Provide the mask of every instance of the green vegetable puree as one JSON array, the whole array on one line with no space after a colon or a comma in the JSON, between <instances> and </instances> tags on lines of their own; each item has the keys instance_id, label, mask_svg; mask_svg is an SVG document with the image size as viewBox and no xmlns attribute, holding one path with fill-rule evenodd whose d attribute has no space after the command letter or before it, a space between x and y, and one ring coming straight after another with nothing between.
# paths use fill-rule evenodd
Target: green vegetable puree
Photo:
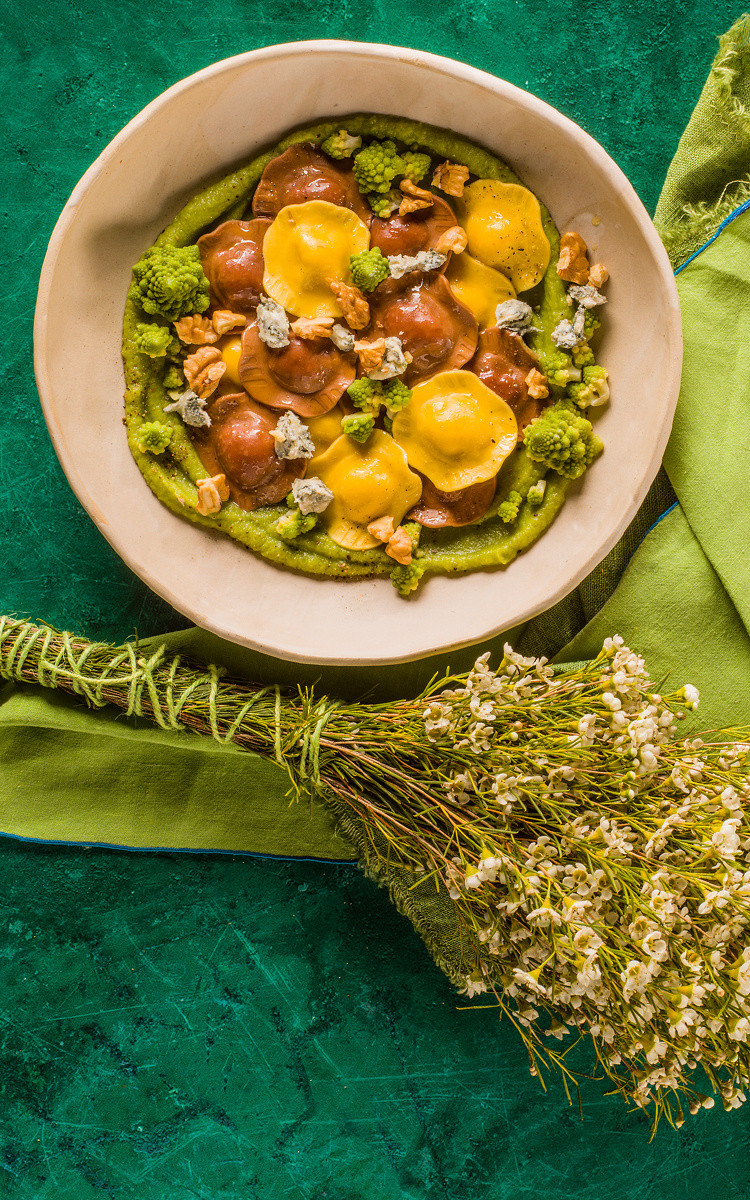
<instances>
[{"instance_id":1,"label":"green vegetable puree","mask_svg":"<svg viewBox=\"0 0 750 1200\"><path fill-rule=\"evenodd\" d=\"M205 527L225 533L271 561L303 572L340 577L388 575L395 564L380 548L360 553L343 549L318 528L291 543L280 537L275 528L284 505L246 512L230 501L215 515L205 518L196 512L197 481L207 473L177 414L163 412L168 398L162 383L163 364L136 351L136 326L144 319L131 289L125 309L123 355L127 388L125 398L127 431L131 451L150 488L169 509ZM219 180L194 197L157 239L157 245L183 246L195 243L200 234L221 220L243 218L257 183L269 160L297 142L320 142L344 126L351 134L393 139L426 149L436 156L466 165L474 176L517 183L521 181L506 165L485 150L451 132L405 119L381 115L359 115L322 122L296 131L239 170ZM486 516L476 525L423 531L415 557L423 573L447 573L507 564L540 537L562 506L570 481L550 471L542 504L534 509L525 500L514 524L505 526L496 515L499 504L514 490L525 496L530 486L546 474L519 446L505 463L499 475L496 500ZM541 328L534 347L543 368L554 359L559 365L560 353L549 338L557 322L571 315L564 286L555 271L560 237L547 209L541 205L543 226L551 245L551 260L543 281L524 299L540 309ZM143 425L156 421L171 433L167 450L158 456L141 449Z\"/></svg>"}]
</instances>

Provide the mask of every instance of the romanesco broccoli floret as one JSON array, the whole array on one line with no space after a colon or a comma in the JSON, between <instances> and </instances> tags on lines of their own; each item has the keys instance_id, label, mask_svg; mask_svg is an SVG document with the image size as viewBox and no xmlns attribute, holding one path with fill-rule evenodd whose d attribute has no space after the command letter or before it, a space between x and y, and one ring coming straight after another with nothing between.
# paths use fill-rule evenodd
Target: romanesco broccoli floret
<instances>
[{"instance_id":1,"label":"romanesco broccoli floret","mask_svg":"<svg viewBox=\"0 0 750 1200\"><path fill-rule=\"evenodd\" d=\"M430 170L431 162L430 156L426 154L412 151L408 151L400 155L404 164L404 177L408 179L414 184L418 184Z\"/></svg>"},{"instance_id":2,"label":"romanesco broccoli floret","mask_svg":"<svg viewBox=\"0 0 750 1200\"><path fill-rule=\"evenodd\" d=\"M409 403L413 392L401 379L395 378L381 380L368 377L363 377L356 380L348 387L347 392L356 407L377 417L384 403L390 418Z\"/></svg>"},{"instance_id":3,"label":"romanesco broccoli floret","mask_svg":"<svg viewBox=\"0 0 750 1200\"><path fill-rule=\"evenodd\" d=\"M505 501L500 504L497 511L500 520L504 523L509 524L515 521L518 515L523 498L517 491L511 491Z\"/></svg>"},{"instance_id":4,"label":"romanesco broccoli floret","mask_svg":"<svg viewBox=\"0 0 750 1200\"><path fill-rule=\"evenodd\" d=\"M388 414L391 418L397 412L404 408L410 402L412 395L412 391L401 379L395 378L385 382L383 386L383 396Z\"/></svg>"},{"instance_id":5,"label":"romanesco broccoli floret","mask_svg":"<svg viewBox=\"0 0 750 1200\"><path fill-rule=\"evenodd\" d=\"M527 493L527 501L532 508L538 508L543 502L546 489L546 479L542 478L530 487Z\"/></svg>"},{"instance_id":6,"label":"romanesco broccoli floret","mask_svg":"<svg viewBox=\"0 0 750 1200\"><path fill-rule=\"evenodd\" d=\"M572 382L580 381L581 373L581 369L571 366L551 371L547 377L549 383L561 388L565 388Z\"/></svg>"},{"instance_id":7,"label":"romanesco broccoli floret","mask_svg":"<svg viewBox=\"0 0 750 1200\"><path fill-rule=\"evenodd\" d=\"M610 395L608 383L608 373L605 367L597 365L583 367L581 382L571 384L568 389L568 393L579 408L585 409L591 406L596 407L606 403Z\"/></svg>"},{"instance_id":8,"label":"romanesco broccoli floret","mask_svg":"<svg viewBox=\"0 0 750 1200\"><path fill-rule=\"evenodd\" d=\"M423 526L414 520L410 522L402 522L402 527L409 535L412 541L413 548L416 549L418 547Z\"/></svg>"},{"instance_id":9,"label":"romanesco broccoli floret","mask_svg":"<svg viewBox=\"0 0 750 1200\"><path fill-rule=\"evenodd\" d=\"M565 388L571 381L579 381L581 377L580 369L572 364L570 355L558 350L545 355L543 368L549 382L558 387Z\"/></svg>"},{"instance_id":10,"label":"romanesco broccoli floret","mask_svg":"<svg viewBox=\"0 0 750 1200\"><path fill-rule=\"evenodd\" d=\"M582 368L594 364L595 360L594 355L588 343L584 341L572 350L571 355L573 363L577 368Z\"/></svg>"},{"instance_id":11,"label":"romanesco broccoli floret","mask_svg":"<svg viewBox=\"0 0 750 1200\"><path fill-rule=\"evenodd\" d=\"M603 448L600 440L593 432L591 423L579 413L569 401L562 400L549 407L525 428L524 445L529 456L533 461L540 462L571 480L580 477Z\"/></svg>"},{"instance_id":12,"label":"romanesco broccoli floret","mask_svg":"<svg viewBox=\"0 0 750 1200\"><path fill-rule=\"evenodd\" d=\"M176 365L170 365L166 371L163 380L163 385L166 391L179 390L184 392L186 385L186 381L183 370Z\"/></svg>"},{"instance_id":13,"label":"romanesco broccoli floret","mask_svg":"<svg viewBox=\"0 0 750 1200\"><path fill-rule=\"evenodd\" d=\"M382 219L386 219L393 215L399 208L404 196L393 188L384 194L372 193L367 194L367 199L375 216Z\"/></svg>"},{"instance_id":14,"label":"romanesco broccoli floret","mask_svg":"<svg viewBox=\"0 0 750 1200\"><path fill-rule=\"evenodd\" d=\"M138 441L138 447L142 453L151 453L155 455L160 455L165 451L171 442L172 432L168 426L155 422L147 422L140 426Z\"/></svg>"},{"instance_id":15,"label":"romanesco broccoli floret","mask_svg":"<svg viewBox=\"0 0 750 1200\"><path fill-rule=\"evenodd\" d=\"M348 394L355 406L360 409L375 416L379 413L382 401L383 390L381 382L364 376L352 382L347 389Z\"/></svg>"},{"instance_id":16,"label":"romanesco broccoli floret","mask_svg":"<svg viewBox=\"0 0 750 1200\"><path fill-rule=\"evenodd\" d=\"M340 160L351 157L355 151L361 147L363 138L349 134L346 130L342 129L331 135L321 143L321 150L332 158Z\"/></svg>"},{"instance_id":17,"label":"romanesco broccoli floret","mask_svg":"<svg viewBox=\"0 0 750 1200\"><path fill-rule=\"evenodd\" d=\"M350 257L350 267L352 284L364 292L370 292L389 276L390 270L387 257L383 255L379 247L375 247Z\"/></svg>"},{"instance_id":18,"label":"romanesco broccoli floret","mask_svg":"<svg viewBox=\"0 0 750 1200\"><path fill-rule=\"evenodd\" d=\"M291 492L287 500L289 510L280 517L276 524L276 530L285 541L292 541L313 529L317 523L317 514L311 513L304 515L294 501Z\"/></svg>"},{"instance_id":19,"label":"romanesco broccoli floret","mask_svg":"<svg viewBox=\"0 0 750 1200\"><path fill-rule=\"evenodd\" d=\"M570 365L552 370L547 374L548 382L560 388L565 388L572 382L579 382L581 378L581 369L573 366L572 363Z\"/></svg>"},{"instance_id":20,"label":"romanesco broccoli floret","mask_svg":"<svg viewBox=\"0 0 750 1200\"><path fill-rule=\"evenodd\" d=\"M164 358L172 347L175 339L168 326L157 324L151 324L141 323L136 327L135 336L136 351L151 358Z\"/></svg>"},{"instance_id":21,"label":"romanesco broccoli floret","mask_svg":"<svg viewBox=\"0 0 750 1200\"><path fill-rule=\"evenodd\" d=\"M384 193L388 192L394 179L404 174L404 162L392 141L387 140L382 142L373 142L354 156L353 169L355 178L361 191L365 193Z\"/></svg>"},{"instance_id":22,"label":"romanesco broccoli floret","mask_svg":"<svg viewBox=\"0 0 750 1200\"><path fill-rule=\"evenodd\" d=\"M585 310L584 324L583 328L584 336L587 340L591 338L601 324L601 319L596 313L594 309L590 308Z\"/></svg>"},{"instance_id":23,"label":"romanesco broccoli floret","mask_svg":"<svg viewBox=\"0 0 750 1200\"><path fill-rule=\"evenodd\" d=\"M363 443L367 441L374 429L375 419L374 415L370 413L350 414L343 418L341 424L342 432L357 441Z\"/></svg>"},{"instance_id":24,"label":"romanesco broccoli floret","mask_svg":"<svg viewBox=\"0 0 750 1200\"><path fill-rule=\"evenodd\" d=\"M167 362L171 364L175 364L178 368L182 369L186 357L190 354L191 348L188 344L183 343L178 337L174 337L167 350Z\"/></svg>"},{"instance_id":25,"label":"romanesco broccoli floret","mask_svg":"<svg viewBox=\"0 0 750 1200\"><path fill-rule=\"evenodd\" d=\"M391 582L401 596L405 597L415 591L419 584L425 569L423 564L419 559L414 559L407 565L395 565L390 574Z\"/></svg>"},{"instance_id":26,"label":"romanesco broccoli floret","mask_svg":"<svg viewBox=\"0 0 750 1200\"><path fill-rule=\"evenodd\" d=\"M170 321L175 321L186 315L203 312L209 306L209 282L204 273L201 263L200 252L197 246L176 247L170 246L151 246L133 267L133 274L136 298L145 312L152 315L159 315Z\"/></svg>"}]
</instances>

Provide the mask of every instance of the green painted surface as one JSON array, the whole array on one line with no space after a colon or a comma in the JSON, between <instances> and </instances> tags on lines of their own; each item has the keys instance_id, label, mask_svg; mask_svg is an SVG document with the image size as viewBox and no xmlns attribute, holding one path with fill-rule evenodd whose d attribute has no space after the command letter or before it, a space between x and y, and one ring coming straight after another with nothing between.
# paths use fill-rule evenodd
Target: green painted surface
<instances>
[{"instance_id":1,"label":"green painted surface","mask_svg":"<svg viewBox=\"0 0 750 1200\"><path fill-rule=\"evenodd\" d=\"M490 1011L464 1012L407 923L352 867L229 858L92 852L4 843L0 937L0 1196L38 1200L159 1200L299 1197L308 1200L370 1200L552 1197L556 1200L692 1200L718 1185L725 1200L750 1200L750 1111L706 1113L678 1134L666 1129L649 1145L647 1125L587 1083L582 1122L554 1081L546 1097L527 1073L519 1041ZM399 1L248 5L209 0L200 8L168 0L149 13L129 0L104 8L87 0L32 0L4 14L3 249L9 272L3 352L0 463L5 490L0 513L0 608L114 639L180 627L183 622L121 565L72 496L57 465L38 407L31 366L31 324L37 277L53 222L77 179L120 127L163 88L215 59L276 41L335 36L398 42L462 58L530 89L583 124L621 164L650 209L715 52L715 38L739 13L728 3L648 4L644 0L520 2L480 0L470 9L459 0L432 7Z\"/></svg>"}]
</instances>

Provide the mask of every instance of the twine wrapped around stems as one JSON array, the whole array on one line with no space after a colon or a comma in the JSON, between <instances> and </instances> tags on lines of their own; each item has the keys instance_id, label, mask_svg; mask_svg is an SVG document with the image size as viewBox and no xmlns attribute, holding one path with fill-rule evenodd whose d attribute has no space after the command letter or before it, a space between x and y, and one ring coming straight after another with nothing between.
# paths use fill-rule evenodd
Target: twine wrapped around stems
<instances>
[{"instance_id":1,"label":"twine wrapped around stems","mask_svg":"<svg viewBox=\"0 0 750 1200\"><path fill-rule=\"evenodd\" d=\"M319 759L321 734L339 703L315 699L311 693L276 687L255 687L227 678L224 668L195 663L178 654L170 656L164 643L145 653L133 642L119 647L90 642L54 628L4 617L0 617L0 677L19 682L30 682L81 696L93 708L114 704L128 716L145 717L164 729L187 730L273 758L288 769L293 780L320 785ZM272 730L271 746L268 737L269 726Z\"/></svg>"},{"instance_id":2,"label":"twine wrapped around stems","mask_svg":"<svg viewBox=\"0 0 750 1200\"><path fill-rule=\"evenodd\" d=\"M382 859L411 863L411 851L403 858L391 843L390 831L407 831L392 803L395 794L421 809L431 802L430 789L422 783L421 771L439 763L445 755L423 738L424 746L413 735L413 719L420 721L425 702L439 684L430 684L418 698L377 705L346 704L316 695L313 689L262 686L232 678L223 668L171 654L163 644L145 651L135 642L118 646L87 641L47 625L0 617L0 678L37 684L80 696L91 706L115 705L127 716L146 718L164 729L187 730L274 760L288 772L293 797L308 794L331 807L345 837L353 841L366 871L378 877ZM369 817L363 826L351 825L351 817ZM361 725L367 724L367 738L362 739Z\"/></svg>"},{"instance_id":3,"label":"twine wrapped around stems","mask_svg":"<svg viewBox=\"0 0 750 1200\"><path fill-rule=\"evenodd\" d=\"M407 831L393 803L394 797L419 810L431 807L432 795L422 773L441 766L446 754L426 740L421 717L425 702L441 684L434 682L414 699L378 704L344 704L315 694L313 689L260 686L232 678L223 668L171 654L163 644L144 652L135 642L120 646L91 642L43 624L26 622L0 616L0 677L19 682L30 682L80 696L91 706L115 705L127 715L149 719L164 729L187 730L274 760L288 771L293 795L309 794L327 804L342 824L344 836L354 841L365 869L377 875L381 859L409 864L414 860L411 849L402 857L389 834ZM362 827L353 828L346 819L352 815L369 818ZM414 718L422 729L422 738L414 737ZM443 840L437 822L433 832ZM424 840L424 853L432 853Z\"/></svg>"}]
</instances>

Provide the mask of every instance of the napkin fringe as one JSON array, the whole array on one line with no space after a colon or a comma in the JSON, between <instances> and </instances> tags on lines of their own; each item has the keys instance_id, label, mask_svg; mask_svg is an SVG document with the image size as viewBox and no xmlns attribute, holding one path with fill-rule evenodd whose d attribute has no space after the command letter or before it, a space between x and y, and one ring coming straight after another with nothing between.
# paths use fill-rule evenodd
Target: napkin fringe
<instances>
[{"instance_id":1,"label":"napkin fringe","mask_svg":"<svg viewBox=\"0 0 750 1200\"><path fill-rule=\"evenodd\" d=\"M697 107L682 137L655 214L655 224L676 269L716 232L719 225L750 197L750 173L744 168L750 157L750 14L743 14L719 40L719 48ZM723 127L728 133L717 143L710 135L711 129ZM717 156L716 147L731 146L731 152ZM697 199L707 191L715 193L708 199Z\"/></svg>"},{"instance_id":2,"label":"napkin fringe","mask_svg":"<svg viewBox=\"0 0 750 1200\"><path fill-rule=\"evenodd\" d=\"M705 202L687 203L682 210L683 223L680 228L669 235L662 234L668 251L675 245L685 240L687 231L684 223L689 224L689 232L692 237L699 236L704 243L712 239L721 224L730 217L750 199L750 175L747 179L734 181L726 186L719 201L712 204Z\"/></svg>"},{"instance_id":3,"label":"napkin fringe","mask_svg":"<svg viewBox=\"0 0 750 1200\"><path fill-rule=\"evenodd\" d=\"M739 76L747 69L748 65L744 58L750 58L750 14L743 14L731 28L719 38L719 52L716 57L712 69L715 76L718 94L736 118L746 120L750 117L750 109L737 96L735 86Z\"/></svg>"}]
</instances>

